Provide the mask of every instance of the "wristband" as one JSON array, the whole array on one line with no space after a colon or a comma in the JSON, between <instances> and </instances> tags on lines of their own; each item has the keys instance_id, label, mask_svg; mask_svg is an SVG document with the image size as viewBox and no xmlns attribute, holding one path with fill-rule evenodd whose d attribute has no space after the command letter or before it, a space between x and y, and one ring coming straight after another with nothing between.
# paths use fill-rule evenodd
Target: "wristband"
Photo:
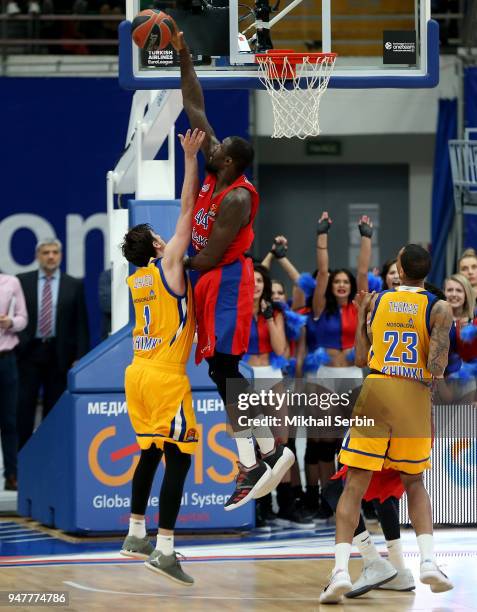
<instances>
[{"instance_id":1,"label":"wristband","mask_svg":"<svg viewBox=\"0 0 477 612\"><path fill-rule=\"evenodd\" d=\"M285 257L286 257L287 251L287 247L282 243L280 243L274 242L274 250L272 250L272 252L276 259L281 259Z\"/></svg>"},{"instance_id":2,"label":"wristband","mask_svg":"<svg viewBox=\"0 0 477 612\"><path fill-rule=\"evenodd\" d=\"M326 234L328 234L329 229L331 225L331 224L328 218L326 218L318 222L316 231L317 235Z\"/></svg>"},{"instance_id":3,"label":"wristband","mask_svg":"<svg viewBox=\"0 0 477 612\"><path fill-rule=\"evenodd\" d=\"M186 270L191 269L191 258L188 256L186 256L183 261L184 269Z\"/></svg>"},{"instance_id":4,"label":"wristband","mask_svg":"<svg viewBox=\"0 0 477 612\"><path fill-rule=\"evenodd\" d=\"M372 238L373 230L372 226L365 222L361 222L358 226L361 237Z\"/></svg>"},{"instance_id":5,"label":"wristband","mask_svg":"<svg viewBox=\"0 0 477 612\"><path fill-rule=\"evenodd\" d=\"M273 308L271 304L267 304L266 308L262 311L262 313L265 318L265 319L269 320L273 318Z\"/></svg>"}]
</instances>

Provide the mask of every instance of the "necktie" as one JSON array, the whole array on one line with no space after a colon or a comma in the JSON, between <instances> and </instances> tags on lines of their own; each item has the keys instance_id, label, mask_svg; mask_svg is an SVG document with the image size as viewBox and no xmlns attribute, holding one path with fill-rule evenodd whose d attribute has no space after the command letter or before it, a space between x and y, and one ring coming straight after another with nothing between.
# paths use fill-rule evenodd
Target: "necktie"
<instances>
[{"instance_id":1,"label":"necktie","mask_svg":"<svg viewBox=\"0 0 477 612\"><path fill-rule=\"evenodd\" d=\"M51 336L52 332L52 325L53 307L52 298L51 279L50 277L46 277L43 288L41 304L39 326L39 331L42 338L47 338Z\"/></svg>"}]
</instances>

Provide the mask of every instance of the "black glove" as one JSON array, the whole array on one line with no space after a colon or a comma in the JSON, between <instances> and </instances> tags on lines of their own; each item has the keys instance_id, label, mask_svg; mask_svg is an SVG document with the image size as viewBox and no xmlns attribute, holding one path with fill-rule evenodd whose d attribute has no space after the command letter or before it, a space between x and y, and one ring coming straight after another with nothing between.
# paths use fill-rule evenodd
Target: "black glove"
<instances>
[{"instance_id":1,"label":"black glove","mask_svg":"<svg viewBox=\"0 0 477 612\"><path fill-rule=\"evenodd\" d=\"M363 237L372 238L373 231L373 227L369 224L365 222L361 221L358 226L359 227L360 235Z\"/></svg>"},{"instance_id":2,"label":"black glove","mask_svg":"<svg viewBox=\"0 0 477 612\"><path fill-rule=\"evenodd\" d=\"M273 308L271 304L269 303L267 303L265 308L262 312L262 313L266 320L274 318L273 317Z\"/></svg>"},{"instance_id":3,"label":"black glove","mask_svg":"<svg viewBox=\"0 0 477 612\"><path fill-rule=\"evenodd\" d=\"M318 222L317 227L317 235L326 234L328 234L329 229L331 225L329 218L325 218Z\"/></svg>"},{"instance_id":4,"label":"black glove","mask_svg":"<svg viewBox=\"0 0 477 612\"><path fill-rule=\"evenodd\" d=\"M287 247L285 243L279 242L274 241L274 247L271 252L273 252L272 253L276 259L280 259L286 257L287 253Z\"/></svg>"}]
</instances>

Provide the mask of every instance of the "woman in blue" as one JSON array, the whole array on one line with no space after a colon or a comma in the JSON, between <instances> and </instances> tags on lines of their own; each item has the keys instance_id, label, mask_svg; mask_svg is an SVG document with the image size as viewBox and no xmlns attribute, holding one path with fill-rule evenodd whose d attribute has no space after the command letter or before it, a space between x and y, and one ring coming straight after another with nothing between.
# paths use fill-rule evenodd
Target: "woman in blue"
<instances>
[{"instance_id":1,"label":"woman in blue","mask_svg":"<svg viewBox=\"0 0 477 612\"><path fill-rule=\"evenodd\" d=\"M358 223L361 238L360 249L357 264L357 279L346 267L329 272L328 235L332 222L327 212L323 212L318 222L316 245L317 272L316 285L313 296L312 311L308 318L306 330L306 345L301 341L297 356L297 371L306 375L308 380L312 380L333 392L342 393L360 385L362 370L354 365L354 343L357 324L357 310L353 301L358 290L368 291L368 273L371 257L372 223L368 216L362 216ZM305 456L305 470L307 482L306 501L308 508L313 512L316 520L325 520L332 515L332 510L325 503L319 504L319 483L322 489L335 472L335 457L340 441L336 439L319 439L315 436L308 438ZM308 354L305 359L305 349Z\"/></svg>"},{"instance_id":2,"label":"woman in blue","mask_svg":"<svg viewBox=\"0 0 477 612\"><path fill-rule=\"evenodd\" d=\"M254 269L255 284L253 317L247 354L247 364L254 370L254 379L282 379L282 374L280 368L274 368L271 359L272 354L279 356L285 355L287 347L284 318L281 309L272 305L271 288L271 280L267 269L259 264L255 264Z\"/></svg>"},{"instance_id":3,"label":"woman in blue","mask_svg":"<svg viewBox=\"0 0 477 612\"><path fill-rule=\"evenodd\" d=\"M346 267L329 272L328 233L333 222L325 211L318 221L316 250L317 256L317 280L312 302L312 314L307 325L307 345L308 353L312 353L319 348L326 349L326 364L322 364L311 374L322 380L327 380L325 386L339 392L341 388L349 389L349 384L340 384L337 379L349 378L362 379L362 370L354 365L353 351L355 334L357 323L357 310L353 302L357 291L368 291L368 273L371 257L372 222L366 215L360 218L358 225L361 236L361 243L357 266L357 279Z\"/></svg>"}]
</instances>

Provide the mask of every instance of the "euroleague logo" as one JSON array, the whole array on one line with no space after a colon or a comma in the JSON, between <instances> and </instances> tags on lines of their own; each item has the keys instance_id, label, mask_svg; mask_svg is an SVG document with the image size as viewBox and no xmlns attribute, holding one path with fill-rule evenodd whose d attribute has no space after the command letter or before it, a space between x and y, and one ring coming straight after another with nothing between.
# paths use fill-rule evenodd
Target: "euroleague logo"
<instances>
[{"instance_id":1,"label":"euroleague logo","mask_svg":"<svg viewBox=\"0 0 477 612\"><path fill-rule=\"evenodd\" d=\"M385 43L385 47L387 50L391 50L393 47L393 46L392 42L387 42Z\"/></svg>"},{"instance_id":2,"label":"euroleague logo","mask_svg":"<svg viewBox=\"0 0 477 612\"><path fill-rule=\"evenodd\" d=\"M187 432L185 438L185 442L194 442L198 441L198 433L196 429L192 428L190 428Z\"/></svg>"},{"instance_id":3,"label":"euroleague logo","mask_svg":"<svg viewBox=\"0 0 477 612\"><path fill-rule=\"evenodd\" d=\"M463 488L468 488L475 487L477 480L477 445L475 440L471 439L461 439L449 444L445 462L447 471L450 478L456 486Z\"/></svg>"}]
</instances>

